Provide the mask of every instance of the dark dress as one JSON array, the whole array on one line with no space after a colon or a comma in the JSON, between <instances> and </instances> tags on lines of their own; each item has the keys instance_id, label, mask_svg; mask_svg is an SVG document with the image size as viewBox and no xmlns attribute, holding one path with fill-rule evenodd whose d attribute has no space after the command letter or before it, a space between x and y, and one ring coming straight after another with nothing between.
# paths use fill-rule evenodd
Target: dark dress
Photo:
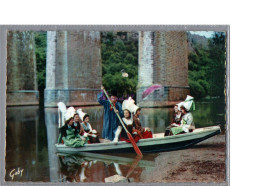
<instances>
[{"instance_id":1,"label":"dark dress","mask_svg":"<svg viewBox=\"0 0 260 186\"><path fill-rule=\"evenodd\" d=\"M138 142L140 138L138 135L136 135L132 134L133 130L133 125L131 124L126 125L124 122L124 125L127 129L128 131L132 136L136 143L137 142ZM120 134L120 139L121 141L125 141L129 143L130 143L130 141L126 132L124 128L123 127L122 125L122 129L122 130ZM121 123L119 124L123 125Z\"/></svg>"},{"instance_id":2,"label":"dark dress","mask_svg":"<svg viewBox=\"0 0 260 186\"><path fill-rule=\"evenodd\" d=\"M145 128L142 127L140 121L138 117L134 115L133 119L134 123L133 121L133 128L134 126L133 132L137 132L137 133L141 139L144 138L152 138L153 136L152 132L151 131L147 131L147 129L145 132Z\"/></svg>"},{"instance_id":3,"label":"dark dress","mask_svg":"<svg viewBox=\"0 0 260 186\"><path fill-rule=\"evenodd\" d=\"M62 137L66 137L67 136L67 132L66 131L68 128L68 124L67 124L63 125L63 126L59 128L59 132L58 143L63 143L62 138ZM73 125L71 127L76 130L74 132L75 135L80 134L80 126L76 125L75 126L73 122Z\"/></svg>"}]
</instances>

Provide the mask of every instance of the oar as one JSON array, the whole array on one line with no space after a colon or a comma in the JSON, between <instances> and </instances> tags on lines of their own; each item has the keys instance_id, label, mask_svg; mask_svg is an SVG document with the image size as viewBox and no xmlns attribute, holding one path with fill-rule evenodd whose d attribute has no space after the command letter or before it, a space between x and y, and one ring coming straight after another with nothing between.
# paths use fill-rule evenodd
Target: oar
<instances>
[{"instance_id":1,"label":"oar","mask_svg":"<svg viewBox=\"0 0 260 186\"><path fill-rule=\"evenodd\" d=\"M131 165L131 167L130 167L128 172L126 176L127 179L132 173L137 166L142 157L140 156L136 156L135 160L134 161Z\"/></svg>"},{"instance_id":2,"label":"oar","mask_svg":"<svg viewBox=\"0 0 260 186\"><path fill-rule=\"evenodd\" d=\"M124 129L125 130L130 141L133 146L134 149L137 154L137 155L142 156L143 156L142 153L136 144L132 136L127 129L124 124L121 118L118 113L115 112L118 118ZM109 98L109 97L105 89L103 87L103 90L109 102L113 108L114 110L115 111L116 109L113 104Z\"/></svg>"}]
</instances>

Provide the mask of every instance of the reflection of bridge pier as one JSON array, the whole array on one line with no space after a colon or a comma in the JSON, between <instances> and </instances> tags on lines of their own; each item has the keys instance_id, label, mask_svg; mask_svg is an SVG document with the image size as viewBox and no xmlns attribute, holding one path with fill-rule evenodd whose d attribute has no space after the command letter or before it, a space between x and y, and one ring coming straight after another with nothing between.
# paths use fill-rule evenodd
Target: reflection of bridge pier
<instances>
[{"instance_id":1,"label":"reflection of bridge pier","mask_svg":"<svg viewBox=\"0 0 260 186\"><path fill-rule=\"evenodd\" d=\"M47 31L47 51L46 74L45 104L45 107L57 107L57 102L61 101L68 105L78 106L89 105L99 105L96 96L100 90L101 80L102 82L101 73L102 68L101 63L101 53L100 32L92 31Z\"/></svg>"},{"instance_id":2,"label":"reflection of bridge pier","mask_svg":"<svg viewBox=\"0 0 260 186\"><path fill-rule=\"evenodd\" d=\"M140 31L139 34L139 63L138 78L137 99L137 103L142 107L165 106L174 104L177 101L184 100L189 93L188 78L188 56L187 39L186 32L168 31L157 31L153 32L149 31ZM146 99L142 99L142 92L147 88L154 84L159 84L163 86L162 90L158 91L158 90L149 95Z\"/></svg>"},{"instance_id":3,"label":"reflection of bridge pier","mask_svg":"<svg viewBox=\"0 0 260 186\"><path fill-rule=\"evenodd\" d=\"M10 181L11 178L8 173L13 169L17 168L24 169L23 177L13 181L39 181L39 177L44 169L41 166L41 161L45 161L45 156L43 159L39 159L39 154L43 152L38 146L44 142L39 141L42 140L38 134L39 128L39 122L38 107L32 106L34 107L7 107L7 116L6 139L6 155L5 159L6 165L6 180Z\"/></svg>"},{"instance_id":4,"label":"reflection of bridge pier","mask_svg":"<svg viewBox=\"0 0 260 186\"><path fill-rule=\"evenodd\" d=\"M60 179L59 175L59 167L58 158L56 154L56 149L55 144L57 143L58 135L58 120L57 115L58 117L57 110L58 109L46 108L45 111L45 123L47 131L48 147L48 153L49 165L50 179L51 183L52 181L56 181Z\"/></svg>"},{"instance_id":5,"label":"reflection of bridge pier","mask_svg":"<svg viewBox=\"0 0 260 186\"><path fill-rule=\"evenodd\" d=\"M141 123L143 127L149 127L153 133L159 133L164 132L165 128L170 124L170 121L171 117L169 117L171 112L171 108L143 108L141 112L140 119Z\"/></svg>"}]
</instances>

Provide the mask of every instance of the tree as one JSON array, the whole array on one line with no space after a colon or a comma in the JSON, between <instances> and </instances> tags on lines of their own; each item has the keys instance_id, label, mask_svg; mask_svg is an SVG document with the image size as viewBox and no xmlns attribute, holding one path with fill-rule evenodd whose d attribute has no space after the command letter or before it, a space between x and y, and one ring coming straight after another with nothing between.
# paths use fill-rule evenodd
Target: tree
<instances>
[{"instance_id":1,"label":"tree","mask_svg":"<svg viewBox=\"0 0 260 186\"><path fill-rule=\"evenodd\" d=\"M194 44L194 51L189 54L189 84L192 95L196 98L202 98L208 96L213 97L217 97L224 98L225 80L225 65L226 55L225 38L225 34L222 32L216 32L212 39L209 39L208 43L208 48L204 47L199 44Z\"/></svg>"},{"instance_id":2,"label":"tree","mask_svg":"<svg viewBox=\"0 0 260 186\"><path fill-rule=\"evenodd\" d=\"M102 32L101 34L102 38L101 42L102 42L101 46L102 66L102 78L103 84L108 91L116 91L119 97L123 96L126 97L130 95L136 95L136 88L138 80L138 40L129 40L117 38L117 35L122 36L120 35L125 35L129 34L125 32L120 32L116 34L112 32ZM123 77L122 72L128 73L128 77Z\"/></svg>"},{"instance_id":3,"label":"tree","mask_svg":"<svg viewBox=\"0 0 260 186\"><path fill-rule=\"evenodd\" d=\"M45 87L46 73L46 48L47 32L35 32L35 48L36 60L37 74L38 90L40 91L44 91Z\"/></svg>"},{"instance_id":4,"label":"tree","mask_svg":"<svg viewBox=\"0 0 260 186\"><path fill-rule=\"evenodd\" d=\"M224 95L225 84L226 64L225 66L226 58L226 43L225 36L224 32L216 32L214 36L210 41L209 39L209 58L211 59L209 63L208 77L208 81L210 85L209 90L209 94L212 96L218 96L222 98L226 95Z\"/></svg>"}]
</instances>

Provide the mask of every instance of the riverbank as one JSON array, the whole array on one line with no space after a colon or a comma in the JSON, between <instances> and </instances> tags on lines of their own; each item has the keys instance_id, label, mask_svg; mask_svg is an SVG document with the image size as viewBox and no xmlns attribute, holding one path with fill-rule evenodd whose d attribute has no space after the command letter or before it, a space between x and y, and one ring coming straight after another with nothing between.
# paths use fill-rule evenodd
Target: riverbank
<instances>
[{"instance_id":1,"label":"riverbank","mask_svg":"<svg viewBox=\"0 0 260 186\"><path fill-rule=\"evenodd\" d=\"M150 170L146 170L142 172L141 178L141 182L225 182L226 178L226 162L225 164L226 156L226 148L225 135L217 135L192 147L188 149L176 151L166 152L161 153L156 157L155 162L155 168Z\"/></svg>"}]
</instances>

